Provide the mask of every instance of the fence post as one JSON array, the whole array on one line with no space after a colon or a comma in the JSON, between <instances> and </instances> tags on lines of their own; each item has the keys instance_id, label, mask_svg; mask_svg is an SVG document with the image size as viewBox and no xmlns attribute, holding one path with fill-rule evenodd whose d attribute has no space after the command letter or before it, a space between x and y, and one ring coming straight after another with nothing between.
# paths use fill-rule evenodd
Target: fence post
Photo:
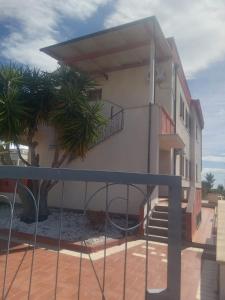
<instances>
[{"instance_id":1,"label":"fence post","mask_svg":"<svg viewBox=\"0 0 225 300\"><path fill-rule=\"evenodd\" d=\"M182 220L181 197L181 182L180 184L169 186L169 196L168 219L168 254L167 277L167 289L151 289L146 292L146 300L180 300L181 284L181 254L182 232Z\"/></svg>"}]
</instances>

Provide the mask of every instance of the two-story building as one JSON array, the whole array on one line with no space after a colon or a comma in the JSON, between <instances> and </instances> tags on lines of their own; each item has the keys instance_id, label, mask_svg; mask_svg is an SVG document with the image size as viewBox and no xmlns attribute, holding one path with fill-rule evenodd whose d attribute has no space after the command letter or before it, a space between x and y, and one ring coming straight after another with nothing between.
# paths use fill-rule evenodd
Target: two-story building
<instances>
[{"instance_id":1,"label":"two-story building","mask_svg":"<svg viewBox=\"0 0 225 300\"><path fill-rule=\"evenodd\" d=\"M183 201L187 216L189 231L189 240L196 229L201 217L201 165L202 131L204 124L201 108L199 100L192 99L184 73L174 39L165 37L156 18L150 17L144 19L47 47L41 50L59 61L86 73L95 79L97 85L96 89L90 92L92 101L101 100L104 104L104 113L109 120L101 135L97 144L90 149L85 160L77 159L66 167L78 169L97 169L119 171L177 175L182 176L183 195L181 201ZM64 197L66 207L76 209L83 209L87 200L100 187L94 201L90 201L88 209L99 210L105 210L105 192L98 184L87 185L87 199L83 197L84 186L68 182ZM44 128L39 137L39 152L46 153L40 156L43 160L40 165L49 166L54 146L54 136L51 129ZM132 191L129 206L129 213L138 216L143 216L143 194L134 187ZM125 189L119 186L112 186L112 196L121 200L115 200L110 207L111 212L123 213L125 209L125 203L120 199L125 196ZM153 207L160 199L169 196L166 187L161 187L152 193L152 201ZM58 192L56 187L50 194L49 201L50 205L57 206Z\"/></svg>"}]
</instances>

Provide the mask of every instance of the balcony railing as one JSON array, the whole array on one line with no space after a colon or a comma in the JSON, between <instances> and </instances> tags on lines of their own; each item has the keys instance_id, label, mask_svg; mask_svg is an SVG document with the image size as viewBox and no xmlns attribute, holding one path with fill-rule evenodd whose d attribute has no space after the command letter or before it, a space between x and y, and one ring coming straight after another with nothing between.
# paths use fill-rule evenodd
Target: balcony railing
<instances>
[{"instance_id":1,"label":"balcony railing","mask_svg":"<svg viewBox=\"0 0 225 300\"><path fill-rule=\"evenodd\" d=\"M159 132L160 140L160 148L164 150L168 151L172 149L183 149L185 146L184 142L179 134L177 134L175 128L175 124L174 122L166 110L162 107L161 106L159 112L160 128Z\"/></svg>"},{"instance_id":2,"label":"balcony railing","mask_svg":"<svg viewBox=\"0 0 225 300\"><path fill-rule=\"evenodd\" d=\"M106 119L106 125L100 128L98 136L96 140L89 147L89 149L91 149L105 140L109 138L123 129L124 125L124 109L120 106L112 102L107 100L108 101L103 100L105 101L102 101L103 106L102 109L102 113ZM53 143L49 145L49 149L55 149L56 145L57 144Z\"/></svg>"},{"instance_id":3,"label":"balcony railing","mask_svg":"<svg viewBox=\"0 0 225 300\"><path fill-rule=\"evenodd\" d=\"M160 133L163 134L174 134L175 132L175 124L174 122L166 110L162 107L161 108L160 114L161 116L161 124Z\"/></svg>"},{"instance_id":4,"label":"balcony railing","mask_svg":"<svg viewBox=\"0 0 225 300\"><path fill-rule=\"evenodd\" d=\"M111 102L107 101L105 101L104 106L108 106L107 108L108 110L113 107L116 107L116 112L109 115L106 114L107 122L107 124L100 129L99 135L96 141L92 144L90 148L92 148L105 140L109 138L115 134L123 130L124 126L124 109L120 106L116 105Z\"/></svg>"}]
</instances>

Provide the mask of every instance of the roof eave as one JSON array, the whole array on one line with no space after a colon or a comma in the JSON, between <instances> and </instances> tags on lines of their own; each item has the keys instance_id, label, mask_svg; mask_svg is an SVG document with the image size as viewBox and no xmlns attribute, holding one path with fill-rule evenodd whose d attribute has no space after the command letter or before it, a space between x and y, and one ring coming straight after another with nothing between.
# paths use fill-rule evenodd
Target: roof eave
<instances>
[{"instance_id":1,"label":"roof eave","mask_svg":"<svg viewBox=\"0 0 225 300\"><path fill-rule=\"evenodd\" d=\"M142 25L148 24L152 24L152 33L157 45L162 49L163 49L164 53L163 57L165 58L172 57L170 46L162 31L160 26L155 16L152 16L147 18L139 20L118 26L83 36L60 43L48 46L48 47L41 48L40 51L41 51L49 55L54 58L60 62L62 62L67 63L66 59L61 57L56 52L59 47L66 45L72 45L77 42L88 39L97 37L108 33L118 31L135 25L144 24Z\"/></svg>"}]
</instances>

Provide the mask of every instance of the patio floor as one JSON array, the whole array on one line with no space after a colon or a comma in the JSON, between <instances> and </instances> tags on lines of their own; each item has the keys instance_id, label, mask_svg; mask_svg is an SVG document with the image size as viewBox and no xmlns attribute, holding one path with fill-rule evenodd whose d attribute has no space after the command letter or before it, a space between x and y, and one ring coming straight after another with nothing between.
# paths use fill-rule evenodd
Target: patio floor
<instances>
[{"instance_id":1,"label":"patio floor","mask_svg":"<svg viewBox=\"0 0 225 300\"><path fill-rule=\"evenodd\" d=\"M213 236L213 224L215 212L213 208L210 208L202 207L202 218L201 223L194 237L193 242L196 243L204 245L215 245L215 240Z\"/></svg>"},{"instance_id":2,"label":"patio floor","mask_svg":"<svg viewBox=\"0 0 225 300\"><path fill-rule=\"evenodd\" d=\"M31 266L32 251L30 247L24 244L16 245L11 245L11 252L8 258L8 265L5 294L7 293L7 299L13 300L14 299L20 300L27 299ZM56 270L57 252L51 249L38 248L35 252L31 290L31 300L48 300L55 299L54 295L56 279ZM145 264L146 242L141 240L128 243L127 266L126 293L126 299L133 300L140 300L144 299L145 280ZM79 253L66 250L60 252L59 259L57 294L57 299L78 299L79 275L80 258ZM105 300L116 300L123 299L124 271L124 245L120 245L107 250L106 265L105 288ZM182 251L182 300L194 300L199 299L199 292L201 272L201 261L202 249L188 248ZM149 269L148 288L166 288L167 251L167 245L151 242L149 245ZM99 286L90 260L88 255L83 254L80 287L80 300L97 299L102 299ZM102 285L103 277L104 252L100 251L91 255L101 285ZM2 292L3 278L5 262L5 256L2 251L0 258L0 292ZM6 246L5 241L0 241L0 246L3 250Z\"/></svg>"}]
</instances>

